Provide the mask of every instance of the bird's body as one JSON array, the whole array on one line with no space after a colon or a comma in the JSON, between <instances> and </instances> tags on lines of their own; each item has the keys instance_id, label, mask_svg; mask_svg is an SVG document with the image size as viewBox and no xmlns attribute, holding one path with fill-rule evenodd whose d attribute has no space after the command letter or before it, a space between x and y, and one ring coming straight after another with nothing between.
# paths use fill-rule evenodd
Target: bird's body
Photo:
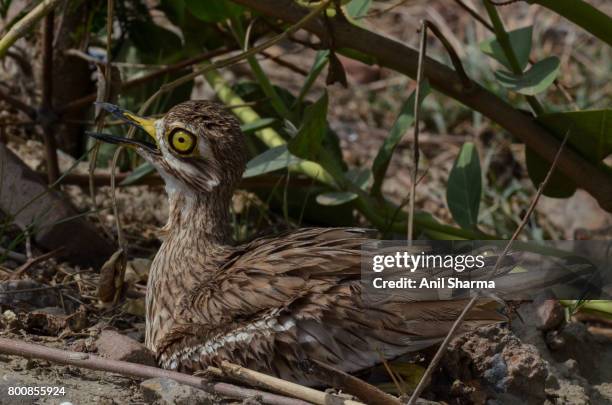
<instances>
[{"instance_id":1,"label":"bird's body","mask_svg":"<svg viewBox=\"0 0 612 405\"><path fill-rule=\"evenodd\" d=\"M394 357L432 345L443 338L464 306L463 301L415 301L397 298L372 306L362 298L361 271L361 246L371 238L365 230L353 228L318 228L302 229L236 246L231 242L229 208L233 191L241 177L246 161L244 139L236 119L218 105L203 101L190 101L174 107L163 118L152 123L106 106L113 112L148 130L158 147L130 141L144 157L156 167L166 181L170 210L163 243L152 264L147 293L146 345L156 353L162 367L192 372L226 360L296 381L310 383L300 372L301 360L315 359L349 372L357 371ZM479 306L469 314L466 327L497 322L504 319L494 311ZM104 137L106 141L119 142L116 138Z\"/></svg>"},{"instance_id":2,"label":"bird's body","mask_svg":"<svg viewBox=\"0 0 612 405\"><path fill-rule=\"evenodd\" d=\"M410 351L420 350L441 340L465 303L454 301L420 302L388 302L383 306L371 306L362 299L360 276L360 246L368 240L366 231L358 229L307 228L268 238L262 238L238 247L210 244L200 240L194 245L173 243L175 236L170 232L152 266L147 296L147 346L157 353L162 367L187 372L199 370L226 360L301 383L311 383L298 369L301 361L309 359L319 360L348 372L353 372L376 365L383 357L393 358ZM500 316L491 311L473 311L468 326L501 321Z\"/></svg>"}]
</instances>

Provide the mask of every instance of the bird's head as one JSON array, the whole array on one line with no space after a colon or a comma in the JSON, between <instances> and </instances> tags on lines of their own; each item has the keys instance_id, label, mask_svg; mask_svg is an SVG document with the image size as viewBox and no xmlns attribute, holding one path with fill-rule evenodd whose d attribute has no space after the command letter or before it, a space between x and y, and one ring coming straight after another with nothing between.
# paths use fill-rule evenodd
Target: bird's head
<instances>
[{"instance_id":1,"label":"bird's head","mask_svg":"<svg viewBox=\"0 0 612 405\"><path fill-rule=\"evenodd\" d=\"M151 142L147 142L104 134L90 133L92 137L110 143L118 144L135 149L142 157L153 165L164 179L168 189L184 193L207 194L233 190L241 178L246 162L246 150L244 137L237 119L220 105L209 101L188 101L174 106L160 119L143 118L108 103L99 103L103 108L117 117L145 131L151 137Z\"/></svg>"}]
</instances>

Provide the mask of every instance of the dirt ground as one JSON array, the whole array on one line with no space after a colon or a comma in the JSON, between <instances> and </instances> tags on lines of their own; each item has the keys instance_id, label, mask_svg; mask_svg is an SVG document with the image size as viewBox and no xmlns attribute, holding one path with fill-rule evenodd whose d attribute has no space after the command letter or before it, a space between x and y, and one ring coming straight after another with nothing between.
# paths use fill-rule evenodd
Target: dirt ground
<instances>
[{"instance_id":1,"label":"dirt ground","mask_svg":"<svg viewBox=\"0 0 612 405\"><path fill-rule=\"evenodd\" d=\"M450 347L431 385L423 395L435 404L496 404L599 405L612 404L612 323L604 318L576 318L543 332L535 327L535 309L531 303L522 303L510 325L487 327L456 338ZM117 196L120 219L131 248L127 273L127 299L116 308L109 309L98 302L96 290L101 276L93 269L73 266L50 259L28 270L24 282L34 280L47 284L75 283L64 289L41 290L26 296L0 295L0 336L79 352L96 353L99 334L104 329L116 330L140 342L144 340L144 296L148 266L158 247L157 230L165 223L167 203L162 186L139 186L118 189ZM483 228L506 236L516 227L516 219L528 204L534 189L524 172L523 148L499 133L499 129L489 124L474 126L465 122L479 122L481 116L462 119L447 118L465 116L467 111L437 95L427 106L434 118L422 135L423 160L428 172L418 189L417 206L431 213L443 222L452 224L444 194L449 170L461 144L468 140L487 145L488 155L483 157L483 170L494 172L500 188L512 186L519 190L530 190L502 197L494 194L485 196L488 209L483 216ZM138 379L0 354L0 404L133 404L150 403ZM339 134L347 162L354 166L370 164L393 122L395 112L411 87L410 80L384 70L344 61L351 85L348 90L336 86L329 89L332 102L330 114L331 127ZM530 238L544 233L557 238L611 238L612 216L602 211L588 194L580 191L569 199L559 200L543 197L538 206L535 218L523 237ZM412 45L416 45L418 21L424 16L440 21L450 21L446 30L453 43L466 43L467 33L455 29L463 23L437 1L437 7L427 7L427 2L417 1L400 8L376 21L378 30ZM410 139L402 142L389 170L383 191L397 204L404 199L410 184ZM8 130L9 147L34 170L42 169L43 146L28 129ZM101 232L108 231L114 239L116 232L109 187L97 189L100 214L94 216ZM509 29L524 25L537 19L550 19L541 26L556 27L560 33L569 30L565 22L556 20L548 14L537 14L526 7L509 19ZM38 398L7 396L8 388L17 386L56 386L65 388L65 396ZM81 212L93 207L86 188L66 185L63 189ZM264 62L274 82L295 91L296 78L268 62ZM309 67L313 53L288 53L286 58L299 66ZM417 365L417 377L432 356L429 352L405 360ZM579 85L582 75L566 70L561 80L569 86ZM194 90L194 98L210 97L210 90L200 84ZM75 162L69 156L59 156L62 172ZM200 403L232 403L231 399L199 398ZM2 288L23 289L23 284L1 280ZM13 271L23 263L9 260L3 266ZM36 89L24 88L19 96L34 97ZM87 174L87 163L79 163L74 173ZM157 398L157 403L191 403L175 397L175 402ZM237 78L246 73L237 67L228 75ZM478 28L473 34L479 41L487 34ZM584 59L589 60L588 48L576 52ZM581 44L584 37L578 33L572 43ZM377 381L378 370L364 377ZM281 47L270 49L273 54L287 51ZM0 119L7 119L8 112L2 110ZM468 48L460 57L470 59ZM405 375L409 386L414 375ZM256 398L243 403L256 404Z\"/></svg>"}]
</instances>

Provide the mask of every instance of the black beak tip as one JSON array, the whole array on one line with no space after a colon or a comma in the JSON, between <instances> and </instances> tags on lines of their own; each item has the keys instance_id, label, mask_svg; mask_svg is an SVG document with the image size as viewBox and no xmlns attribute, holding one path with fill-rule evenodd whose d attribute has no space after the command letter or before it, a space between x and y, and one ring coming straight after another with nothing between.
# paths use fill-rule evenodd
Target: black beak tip
<instances>
[{"instance_id":1,"label":"black beak tip","mask_svg":"<svg viewBox=\"0 0 612 405\"><path fill-rule=\"evenodd\" d=\"M94 132L89 131L85 131L85 134L88 136L98 140L101 141L108 143L118 143L119 141L116 137L112 136L112 135Z\"/></svg>"},{"instance_id":2,"label":"black beak tip","mask_svg":"<svg viewBox=\"0 0 612 405\"><path fill-rule=\"evenodd\" d=\"M126 110L122 109L122 108L110 103L104 102L95 102L94 104L102 108L108 112L120 118L125 118L125 114Z\"/></svg>"}]
</instances>

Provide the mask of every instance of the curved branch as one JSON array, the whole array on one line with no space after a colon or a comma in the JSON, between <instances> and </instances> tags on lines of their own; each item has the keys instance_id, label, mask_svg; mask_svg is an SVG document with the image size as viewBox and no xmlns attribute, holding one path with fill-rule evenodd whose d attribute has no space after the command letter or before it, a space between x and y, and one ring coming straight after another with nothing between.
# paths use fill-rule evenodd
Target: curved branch
<instances>
[{"instance_id":1,"label":"curved branch","mask_svg":"<svg viewBox=\"0 0 612 405\"><path fill-rule=\"evenodd\" d=\"M103 371L144 379L153 378L168 378L176 381L211 393L238 399L259 398L263 404L278 405L306 405L310 402L270 393L254 389L245 388L222 382L210 382L205 379L196 376L145 365L109 359L86 353L69 351L38 345L0 337L0 353L28 358L42 359L61 364L94 370Z\"/></svg>"},{"instance_id":2,"label":"curved branch","mask_svg":"<svg viewBox=\"0 0 612 405\"><path fill-rule=\"evenodd\" d=\"M514 108L503 100L476 83L469 91L464 90L460 77L454 70L428 57L425 62L426 76L433 88L457 100L496 122L527 145L545 160L552 162L561 143L558 139L536 123L533 118ZM337 48L350 48L374 58L378 64L409 76L415 79L417 71L418 51L391 39L382 36L340 19L330 19ZM612 178L569 148L565 149L558 162L558 170L596 198L601 207L612 213ZM288 0L231 0L260 12L290 22L295 22L302 18L309 11ZM328 36L330 31L320 18L315 18L304 25L305 29L325 40Z\"/></svg>"},{"instance_id":3,"label":"curved branch","mask_svg":"<svg viewBox=\"0 0 612 405\"><path fill-rule=\"evenodd\" d=\"M32 27L41 19L54 9L63 0L44 0L34 8L25 16L12 26L4 36L0 40L0 59L4 57L8 51L9 48L20 38L27 34Z\"/></svg>"}]
</instances>

